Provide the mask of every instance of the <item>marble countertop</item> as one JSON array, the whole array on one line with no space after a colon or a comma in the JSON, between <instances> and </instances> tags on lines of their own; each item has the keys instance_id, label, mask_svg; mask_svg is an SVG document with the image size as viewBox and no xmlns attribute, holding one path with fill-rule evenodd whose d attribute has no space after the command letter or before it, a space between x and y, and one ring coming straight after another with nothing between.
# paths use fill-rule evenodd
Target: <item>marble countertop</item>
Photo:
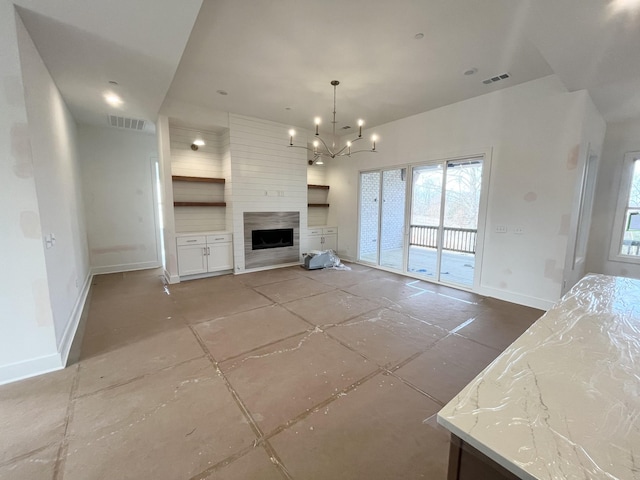
<instances>
[{"instance_id":1,"label":"marble countertop","mask_svg":"<svg viewBox=\"0 0 640 480\"><path fill-rule=\"evenodd\" d=\"M640 479L640 280L600 275L588 275L497 358L438 413L438 422L466 442L522 479Z\"/></svg>"}]
</instances>

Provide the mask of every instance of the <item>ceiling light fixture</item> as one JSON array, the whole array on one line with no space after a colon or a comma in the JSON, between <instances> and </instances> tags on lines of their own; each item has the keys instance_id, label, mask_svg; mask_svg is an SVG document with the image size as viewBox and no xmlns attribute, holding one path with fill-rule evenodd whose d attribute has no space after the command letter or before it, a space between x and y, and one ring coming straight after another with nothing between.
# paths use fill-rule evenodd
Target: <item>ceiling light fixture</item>
<instances>
[{"instance_id":1,"label":"ceiling light fixture","mask_svg":"<svg viewBox=\"0 0 640 480\"><path fill-rule=\"evenodd\" d=\"M119 96L112 92L105 92L104 97L105 101L110 105L114 107L120 106L123 102L123 101Z\"/></svg>"},{"instance_id":2,"label":"ceiling light fixture","mask_svg":"<svg viewBox=\"0 0 640 480\"><path fill-rule=\"evenodd\" d=\"M372 137L372 148L352 151L351 148L353 143L362 139L362 127L365 121L359 118L358 123L359 129L357 138L347 142L343 147L339 148L336 145L336 88L340 82L334 79L331 83L334 89L333 100L333 106L332 137L331 146L323 140L319 133L320 117L315 117L315 135L317 139L313 143L313 148L303 146L293 145L293 139L296 132L292 129L289 131L290 139L289 147L302 148L312 152L314 156L313 164L323 164L322 157L328 157L333 158L341 156L351 156L352 154L364 152L376 152L376 144L377 138L374 134Z\"/></svg>"},{"instance_id":3,"label":"ceiling light fixture","mask_svg":"<svg viewBox=\"0 0 640 480\"><path fill-rule=\"evenodd\" d=\"M614 13L625 12L623 11L630 12L636 12L640 10L640 0L609 0L610 8Z\"/></svg>"},{"instance_id":4,"label":"ceiling light fixture","mask_svg":"<svg viewBox=\"0 0 640 480\"><path fill-rule=\"evenodd\" d=\"M195 139L191 145L191 149L194 151L198 151L199 147L205 145L205 143L202 139L202 138L199 137Z\"/></svg>"}]
</instances>

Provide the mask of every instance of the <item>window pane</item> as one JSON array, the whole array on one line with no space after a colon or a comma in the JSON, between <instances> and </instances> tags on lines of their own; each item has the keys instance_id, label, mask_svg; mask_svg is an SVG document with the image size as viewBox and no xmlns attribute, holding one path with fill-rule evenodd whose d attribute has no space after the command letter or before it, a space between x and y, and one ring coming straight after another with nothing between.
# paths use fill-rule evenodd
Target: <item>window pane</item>
<instances>
[{"instance_id":1,"label":"window pane","mask_svg":"<svg viewBox=\"0 0 640 480\"><path fill-rule=\"evenodd\" d=\"M620 253L623 255L640 256L640 229L638 229L637 220L640 213L640 209L628 209L625 217L624 230L624 234ZM629 219L633 216L633 220Z\"/></svg>"},{"instance_id":2,"label":"window pane","mask_svg":"<svg viewBox=\"0 0 640 480\"><path fill-rule=\"evenodd\" d=\"M633 168L633 175L631 185L628 207L632 208L640 208L640 160L635 160Z\"/></svg>"}]
</instances>

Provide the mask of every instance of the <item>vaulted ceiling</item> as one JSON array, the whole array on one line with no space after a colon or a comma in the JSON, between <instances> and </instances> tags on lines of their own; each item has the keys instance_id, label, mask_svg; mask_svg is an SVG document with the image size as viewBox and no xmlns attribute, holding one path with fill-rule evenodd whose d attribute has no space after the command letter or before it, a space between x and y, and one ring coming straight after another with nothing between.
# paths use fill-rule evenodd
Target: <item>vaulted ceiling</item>
<instances>
[{"instance_id":1,"label":"vaulted ceiling","mask_svg":"<svg viewBox=\"0 0 640 480\"><path fill-rule=\"evenodd\" d=\"M106 125L106 114L115 111L104 102L103 93L111 89L124 100L114 113L154 122L162 106L179 103L214 111L233 112L300 126L310 125L314 116L320 115L328 126L333 105L331 80L340 80L337 95L338 128L354 124L360 116L373 126L556 73L570 91L588 89L600 112L610 121L640 117L640 7L621 9L633 0L365 0L278 0L253 2L233 0L109 0L15 0L21 16L52 75L78 122ZM482 81L505 72L511 77L487 85Z\"/></svg>"}]
</instances>

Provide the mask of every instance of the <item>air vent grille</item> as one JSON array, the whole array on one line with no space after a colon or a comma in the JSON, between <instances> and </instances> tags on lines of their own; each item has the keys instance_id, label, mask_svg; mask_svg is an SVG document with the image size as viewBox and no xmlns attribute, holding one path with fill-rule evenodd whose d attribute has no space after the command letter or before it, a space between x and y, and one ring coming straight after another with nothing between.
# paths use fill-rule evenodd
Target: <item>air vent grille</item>
<instances>
[{"instance_id":1,"label":"air vent grille","mask_svg":"<svg viewBox=\"0 0 640 480\"><path fill-rule=\"evenodd\" d=\"M510 74L508 73L504 73L487 79L482 82L482 83L487 85L503 80L510 78Z\"/></svg>"},{"instance_id":2,"label":"air vent grille","mask_svg":"<svg viewBox=\"0 0 640 480\"><path fill-rule=\"evenodd\" d=\"M108 115L108 122L110 126L117 128L136 130L139 131L144 129L145 124L144 120L129 118L118 116L112 115Z\"/></svg>"}]
</instances>

